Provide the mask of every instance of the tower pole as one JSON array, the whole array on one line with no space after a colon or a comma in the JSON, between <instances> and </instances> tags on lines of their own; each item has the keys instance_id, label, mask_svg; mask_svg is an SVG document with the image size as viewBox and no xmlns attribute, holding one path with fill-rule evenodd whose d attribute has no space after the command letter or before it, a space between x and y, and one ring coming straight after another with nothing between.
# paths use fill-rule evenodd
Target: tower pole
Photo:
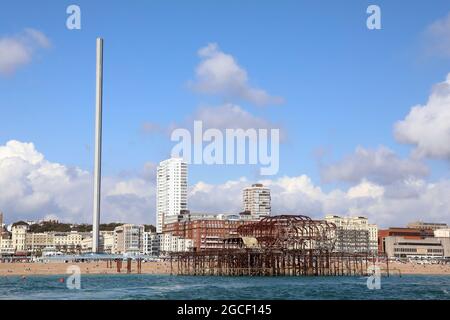
<instances>
[{"instance_id":1,"label":"tower pole","mask_svg":"<svg viewBox=\"0 0 450 320\"><path fill-rule=\"evenodd\" d=\"M101 161L102 139L102 108L103 74L103 38L97 38L96 43L96 95L95 140L94 181L94 187L93 220L92 249L93 253L99 253L99 232L100 212L101 190Z\"/></svg>"}]
</instances>

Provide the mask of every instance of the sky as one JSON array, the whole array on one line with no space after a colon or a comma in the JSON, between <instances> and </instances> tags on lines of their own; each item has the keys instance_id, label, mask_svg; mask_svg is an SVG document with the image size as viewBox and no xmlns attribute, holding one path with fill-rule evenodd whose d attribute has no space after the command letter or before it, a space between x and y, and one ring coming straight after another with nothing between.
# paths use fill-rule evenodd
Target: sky
<instances>
[{"instance_id":1,"label":"sky","mask_svg":"<svg viewBox=\"0 0 450 320\"><path fill-rule=\"evenodd\" d=\"M383 227L404 225L413 220L450 222L450 3L446 1L181 1L31 1L2 1L0 15L0 206L7 221L52 217L71 222L90 222L92 211L92 175L94 151L95 81L95 38L104 37L103 171L102 222L155 223L155 171L157 163L169 157L174 144L169 135L176 128L192 128L194 120L201 120L206 128L280 129L279 173L271 176L260 176L260 165L189 165L189 205L190 210L216 213L241 211L241 188L260 181L272 188L272 214L304 214L321 219L325 214L362 215ZM367 6L377 4L381 11L381 30L369 30L366 25ZM81 11L81 30L66 28L67 6L77 4Z\"/></svg>"}]
</instances>

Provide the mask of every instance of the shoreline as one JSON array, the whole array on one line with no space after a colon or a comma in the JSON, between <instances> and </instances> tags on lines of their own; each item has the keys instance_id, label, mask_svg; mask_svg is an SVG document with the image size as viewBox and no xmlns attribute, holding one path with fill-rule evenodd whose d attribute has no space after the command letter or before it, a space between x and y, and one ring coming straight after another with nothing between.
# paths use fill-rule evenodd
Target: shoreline
<instances>
[{"instance_id":1,"label":"shoreline","mask_svg":"<svg viewBox=\"0 0 450 320\"><path fill-rule=\"evenodd\" d=\"M121 275L138 274L137 263L132 261L131 268L131 272L127 273L126 263L123 263L120 269L120 272L117 271L117 267L114 263L109 265L104 261L100 261L96 262L67 262L26 262L4 263L0 263L0 276L22 276L45 275L69 275L74 272L67 269L72 266L78 266L82 275L92 274L97 275L115 275L113 274ZM171 273L171 269L170 262L150 262L142 263L141 274L170 275ZM174 275L176 272L176 264L174 264L173 273Z\"/></svg>"},{"instance_id":2,"label":"shoreline","mask_svg":"<svg viewBox=\"0 0 450 320\"><path fill-rule=\"evenodd\" d=\"M450 264L427 264L423 265L407 262L409 263L390 262L389 265L390 273L395 275L395 270L399 270L401 273L401 275L446 275L450 276Z\"/></svg>"},{"instance_id":3,"label":"shoreline","mask_svg":"<svg viewBox=\"0 0 450 320\"><path fill-rule=\"evenodd\" d=\"M150 262L142 263L141 273L138 273L136 261L131 263L131 272L127 274L126 264L123 264L120 272L117 272L117 265L109 265L104 261L97 262L81 262L77 263L51 262L28 262L0 263L0 276L36 276L41 275L62 276L66 276L73 273L68 271L68 267L73 266L79 266L81 275L135 275L139 274L152 275L177 275L177 263L173 262L173 267L171 270L170 261L158 262ZM391 262L389 264L390 276L407 275L446 275L450 276L450 264L418 265L420 264ZM383 274L386 272L384 264L382 270Z\"/></svg>"}]
</instances>

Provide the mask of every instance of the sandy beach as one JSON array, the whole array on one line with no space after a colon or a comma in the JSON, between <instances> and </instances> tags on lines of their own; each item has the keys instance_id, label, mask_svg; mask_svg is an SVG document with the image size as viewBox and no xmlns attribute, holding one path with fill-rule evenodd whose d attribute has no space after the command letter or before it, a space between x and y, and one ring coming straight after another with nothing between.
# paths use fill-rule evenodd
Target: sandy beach
<instances>
[{"instance_id":1,"label":"sandy beach","mask_svg":"<svg viewBox=\"0 0 450 320\"><path fill-rule=\"evenodd\" d=\"M412 263L408 263L390 262L389 267L392 274L396 274L396 270L400 270L401 274L406 274L429 275L433 274L438 275L446 275L450 276L450 264L429 264L423 265Z\"/></svg>"},{"instance_id":2,"label":"sandy beach","mask_svg":"<svg viewBox=\"0 0 450 320\"><path fill-rule=\"evenodd\" d=\"M70 266L75 265L79 267L82 274L122 274L127 274L126 263L122 264L121 272L118 273L114 262L109 268L105 261L98 262L68 263L59 262L37 263L0 263L0 276L16 276L39 275L63 275L68 273L66 269ZM436 264L422 265L410 263L405 263L391 262L389 265L391 275L405 274L436 275L450 275L450 264L442 265ZM166 262L148 262L142 263L141 274L155 274L166 275L171 274L170 260ZM131 274L137 274L137 263L132 261ZM176 262L174 262L172 271L176 275Z\"/></svg>"},{"instance_id":3,"label":"sandy beach","mask_svg":"<svg viewBox=\"0 0 450 320\"><path fill-rule=\"evenodd\" d=\"M115 262L110 268L105 261L100 261L98 262L69 263L57 262L52 262L44 263L40 262L30 263L0 263L0 276L10 276L45 275L63 275L68 273L67 268L74 265L78 266L82 274L123 274L127 274L126 262L123 263L119 273L117 271ZM170 262L143 262L141 272L143 274L171 274L171 269ZM131 274L137 274L137 263L132 261ZM176 263L174 263L174 273L176 269Z\"/></svg>"}]
</instances>

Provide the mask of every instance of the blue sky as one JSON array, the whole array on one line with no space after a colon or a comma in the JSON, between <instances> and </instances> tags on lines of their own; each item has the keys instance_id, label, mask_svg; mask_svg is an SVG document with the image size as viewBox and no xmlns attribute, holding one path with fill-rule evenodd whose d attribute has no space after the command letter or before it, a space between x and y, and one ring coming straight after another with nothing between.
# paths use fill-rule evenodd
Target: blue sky
<instances>
[{"instance_id":1,"label":"blue sky","mask_svg":"<svg viewBox=\"0 0 450 320\"><path fill-rule=\"evenodd\" d=\"M143 132L142 125L150 123L166 128L174 123L183 124L201 107L216 107L228 102L235 104L255 117L281 125L287 137L281 145L279 177L307 175L326 191L349 186L348 181L332 181L326 184L321 178L321 166L339 162L359 146L370 149L386 146L401 158L409 157L415 146L398 143L393 132L394 124L407 116L412 106L426 103L433 86L443 81L450 70L450 58L427 51L427 27L446 16L450 10L449 1L242 1L48 1L36 2L22 1L3 1L0 12L0 37L15 37L28 27L42 32L51 43L50 47L36 50L30 62L7 75L0 75L0 108L3 121L0 127L0 146L11 140L32 142L48 161L91 171L93 164L93 135L95 91L95 38L100 35L105 39L104 66L104 113L103 168L105 176L120 176L140 172L146 162L156 163L167 158L173 145L166 134ZM201 60L196 52L210 43L216 43L221 51L234 57L239 66L246 70L251 85L283 98L285 102L279 105L257 106L250 102L194 92L189 86L189 81L195 81L195 71ZM219 184L245 176L251 181L258 179L256 166L203 166L191 165L189 179L190 185L202 181L213 184ZM434 181L449 178L448 161L425 156L422 161L431 169L426 181ZM74 3L81 7L81 30L69 30L65 27L67 6ZM379 4L382 15L382 30L368 30L366 26L368 4Z\"/></svg>"}]
</instances>

